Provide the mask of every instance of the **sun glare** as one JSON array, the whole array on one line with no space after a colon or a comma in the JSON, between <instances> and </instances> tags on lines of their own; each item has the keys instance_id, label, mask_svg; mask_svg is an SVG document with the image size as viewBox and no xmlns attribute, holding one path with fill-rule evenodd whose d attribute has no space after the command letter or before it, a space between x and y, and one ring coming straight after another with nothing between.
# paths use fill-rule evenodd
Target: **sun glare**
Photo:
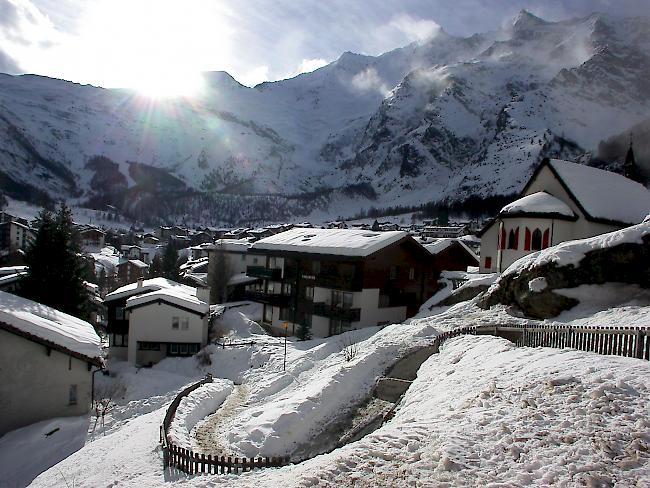
<instances>
[{"instance_id":1,"label":"sun glare","mask_svg":"<svg viewBox=\"0 0 650 488\"><path fill-rule=\"evenodd\" d=\"M133 88L140 94L150 98L192 97L199 94L204 85L204 79L200 73L154 71L140 76L133 82Z\"/></svg>"}]
</instances>

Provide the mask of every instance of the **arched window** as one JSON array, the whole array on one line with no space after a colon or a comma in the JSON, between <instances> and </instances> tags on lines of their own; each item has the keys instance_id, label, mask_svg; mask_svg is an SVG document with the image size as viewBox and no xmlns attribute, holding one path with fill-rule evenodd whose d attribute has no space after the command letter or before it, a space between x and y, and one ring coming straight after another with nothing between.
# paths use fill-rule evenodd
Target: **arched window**
<instances>
[{"instance_id":1,"label":"arched window","mask_svg":"<svg viewBox=\"0 0 650 488\"><path fill-rule=\"evenodd\" d=\"M533 231L532 235L531 244L531 249L534 250L541 250L542 248L542 234L541 229L537 228Z\"/></svg>"},{"instance_id":2,"label":"arched window","mask_svg":"<svg viewBox=\"0 0 650 488\"><path fill-rule=\"evenodd\" d=\"M544 230L542 247L545 249L549 247L549 240L550 236L549 229Z\"/></svg>"},{"instance_id":3,"label":"arched window","mask_svg":"<svg viewBox=\"0 0 650 488\"><path fill-rule=\"evenodd\" d=\"M515 229L511 229L509 233L508 238L507 248L510 249L517 250L518 248L519 234L519 228Z\"/></svg>"}]
</instances>

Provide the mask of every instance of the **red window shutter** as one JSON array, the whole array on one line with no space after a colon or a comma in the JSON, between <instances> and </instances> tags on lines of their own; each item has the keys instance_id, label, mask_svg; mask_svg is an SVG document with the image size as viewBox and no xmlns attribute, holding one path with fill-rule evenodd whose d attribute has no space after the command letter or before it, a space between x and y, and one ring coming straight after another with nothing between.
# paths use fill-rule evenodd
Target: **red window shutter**
<instances>
[{"instance_id":1,"label":"red window shutter","mask_svg":"<svg viewBox=\"0 0 650 488\"><path fill-rule=\"evenodd\" d=\"M518 226L515 230L515 240L514 244L513 249L516 250L518 249L519 235L519 228Z\"/></svg>"},{"instance_id":2,"label":"red window shutter","mask_svg":"<svg viewBox=\"0 0 650 488\"><path fill-rule=\"evenodd\" d=\"M505 249L506 247L506 234L505 227L501 227L501 232L500 236L499 249Z\"/></svg>"},{"instance_id":3,"label":"red window shutter","mask_svg":"<svg viewBox=\"0 0 650 488\"><path fill-rule=\"evenodd\" d=\"M486 256L485 259L485 268L487 269L491 269L492 267L492 260L491 256Z\"/></svg>"},{"instance_id":4,"label":"red window shutter","mask_svg":"<svg viewBox=\"0 0 650 488\"><path fill-rule=\"evenodd\" d=\"M531 247L531 233L530 229L526 227L525 230L525 237L524 250L529 251Z\"/></svg>"},{"instance_id":5,"label":"red window shutter","mask_svg":"<svg viewBox=\"0 0 650 488\"><path fill-rule=\"evenodd\" d=\"M542 247L543 249L549 247L549 229L546 229L543 234L543 240Z\"/></svg>"}]
</instances>

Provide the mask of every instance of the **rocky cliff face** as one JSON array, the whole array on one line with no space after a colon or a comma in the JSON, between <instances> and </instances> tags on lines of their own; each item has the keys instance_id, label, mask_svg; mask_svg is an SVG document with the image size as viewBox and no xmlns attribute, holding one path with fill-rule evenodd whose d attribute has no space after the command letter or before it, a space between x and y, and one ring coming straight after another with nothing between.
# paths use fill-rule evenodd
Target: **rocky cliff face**
<instances>
[{"instance_id":1,"label":"rocky cliff face","mask_svg":"<svg viewBox=\"0 0 650 488\"><path fill-rule=\"evenodd\" d=\"M426 42L413 44L376 57L345 53L338 60L314 72L252 88L242 86L225 73L206 73L206 90L194 99L151 101L128 91L103 89L34 76L0 76L0 185L12 195L94 198L108 191L100 183L107 176L92 162L105 157L115 171L109 181L125 181L128 189L140 185L133 177L133 163L161 169L189 191L283 197L314 194L320 197L285 207L310 212L316 204L322 214L349 215L363 207L414 204L447 198L458 199L471 194L483 195L508 194L519 190L540 158L547 156L581 160L603 140L645 119L650 111L650 22L647 18L617 19L599 15L562 22L547 22L524 11L503 30L460 39L442 32Z\"/></svg>"}]
</instances>

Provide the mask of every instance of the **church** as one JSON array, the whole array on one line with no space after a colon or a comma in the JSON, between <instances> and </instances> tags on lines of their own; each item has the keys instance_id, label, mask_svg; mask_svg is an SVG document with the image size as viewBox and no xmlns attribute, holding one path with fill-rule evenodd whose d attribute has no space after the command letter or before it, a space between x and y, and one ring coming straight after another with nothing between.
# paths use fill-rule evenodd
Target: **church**
<instances>
[{"instance_id":1,"label":"church","mask_svg":"<svg viewBox=\"0 0 650 488\"><path fill-rule=\"evenodd\" d=\"M503 207L499 213L479 234L481 241L480 271L486 273L503 271L515 261L525 255L565 241L590 237L640 223L650 212L650 193L642 184L615 173L584 165L557 159L544 159L537 168L524 188L519 199Z\"/></svg>"}]
</instances>

